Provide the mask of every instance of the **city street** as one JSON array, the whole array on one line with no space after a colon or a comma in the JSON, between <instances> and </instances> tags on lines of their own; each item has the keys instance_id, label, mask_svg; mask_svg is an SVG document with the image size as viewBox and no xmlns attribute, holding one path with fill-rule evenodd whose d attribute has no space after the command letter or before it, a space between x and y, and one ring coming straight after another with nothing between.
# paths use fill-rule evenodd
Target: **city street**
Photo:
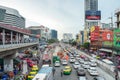
<instances>
[{"instance_id":1,"label":"city street","mask_svg":"<svg viewBox=\"0 0 120 80\"><path fill-rule=\"evenodd\" d=\"M64 68L65 67L61 65L60 67L55 67L56 70L54 78L56 79L54 80L78 80L78 77L76 73L76 70L72 67L72 71L71 75L63 75L63 77L61 77L61 73L60 73L62 68L63 70ZM98 68L96 69L98 70L100 75L98 76L102 76L105 77L106 80L114 80L114 78L112 77L104 71L102 69ZM93 80L93 76L90 76L90 75L87 71L86 69L86 76L88 80ZM71 64L69 63L70 66L73 66Z\"/></svg>"},{"instance_id":2,"label":"city street","mask_svg":"<svg viewBox=\"0 0 120 80\"><path fill-rule=\"evenodd\" d=\"M71 63L68 63L68 65L70 65L72 67L72 72L71 75L63 75L63 77L62 78L60 73L61 72L61 69L64 69L64 66L62 65L60 67L55 67L56 70L56 73L55 73L55 80L62 80L63 79L64 80L65 79L65 80L78 80L78 76L77 77L76 70L73 68L72 64L74 63L71 64ZM114 80L115 79L99 67L97 67L97 69L99 73L99 76L103 76L106 80ZM93 80L94 76L90 76L90 74L88 73L88 71L86 70L86 76L88 80ZM57 49L57 48L59 48L59 47L56 47L56 50L59 50L59 49ZM81 51L78 51L80 53ZM64 47L64 45L62 45ZM57 51L56 51L57 52ZM69 61L68 61L69 62Z\"/></svg>"}]
</instances>

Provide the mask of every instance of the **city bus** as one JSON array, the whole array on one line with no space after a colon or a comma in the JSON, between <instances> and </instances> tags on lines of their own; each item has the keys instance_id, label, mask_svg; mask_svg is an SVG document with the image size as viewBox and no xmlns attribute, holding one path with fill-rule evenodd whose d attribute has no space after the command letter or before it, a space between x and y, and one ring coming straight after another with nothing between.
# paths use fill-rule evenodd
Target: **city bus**
<instances>
[{"instance_id":1,"label":"city bus","mask_svg":"<svg viewBox=\"0 0 120 80\"><path fill-rule=\"evenodd\" d=\"M48 66L42 66L41 68L32 80L53 80L53 68Z\"/></svg>"}]
</instances>

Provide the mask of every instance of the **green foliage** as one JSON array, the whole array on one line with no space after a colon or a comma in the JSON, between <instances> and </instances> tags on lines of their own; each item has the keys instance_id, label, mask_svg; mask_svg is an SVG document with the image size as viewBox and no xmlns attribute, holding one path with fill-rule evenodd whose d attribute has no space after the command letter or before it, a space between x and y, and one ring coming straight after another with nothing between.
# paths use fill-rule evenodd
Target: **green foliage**
<instances>
[{"instance_id":1,"label":"green foliage","mask_svg":"<svg viewBox=\"0 0 120 80\"><path fill-rule=\"evenodd\" d=\"M49 44L54 43L59 41L56 39L50 39L47 41Z\"/></svg>"},{"instance_id":2,"label":"green foliage","mask_svg":"<svg viewBox=\"0 0 120 80\"><path fill-rule=\"evenodd\" d=\"M89 49L90 43L89 42L85 42L83 45L84 48Z\"/></svg>"},{"instance_id":3,"label":"green foliage","mask_svg":"<svg viewBox=\"0 0 120 80\"><path fill-rule=\"evenodd\" d=\"M77 42L75 41L73 41L72 44L72 46L76 46Z\"/></svg>"}]
</instances>

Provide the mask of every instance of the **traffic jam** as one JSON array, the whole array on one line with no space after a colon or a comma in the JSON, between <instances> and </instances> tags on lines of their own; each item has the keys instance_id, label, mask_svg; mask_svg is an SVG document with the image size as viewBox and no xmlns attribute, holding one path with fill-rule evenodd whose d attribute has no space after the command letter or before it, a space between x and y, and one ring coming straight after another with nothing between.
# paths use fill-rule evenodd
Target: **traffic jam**
<instances>
[{"instance_id":1,"label":"traffic jam","mask_svg":"<svg viewBox=\"0 0 120 80\"><path fill-rule=\"evenodd\" d=\"M36 68L36 66L34 66L35 70L34 69L35 73L30 73L32 74L28 76L28 80L64 80L62 79L67 80L107 80L105 76L101 76L100 69L99 70L97 62L93 59L91 59L84 55L80 53L77 49L68 47L64 47L59 45L56 45L52 48L46 48L44 52L42 54L42 65L40 69Z\"/></svg>"},{"instance_id":2,"label":"traffic jam","mask_svg":"<svg viewBox=\"0 0 120 80\"><path fill-rule=\"evenodd\" d=\"M60 71L62 71L61 74L61 78L64 74L65 76L68 75L72 75L72 71L75 71L75 75L77 76L77 80L107 80L102 76L99 76L99 73L97 68L97 64L95 60L91 59L90 59L84 55L79 53L77 50L73 49L64 49L64 53L63 54L67 56L62 57L57 55L58 56L53 56L53 68L54 66L57 70L59 67L62 67ZM89 79L88 74L91 78ZM60 54L62 55L62 53Z\"/></svg>"}]
</instances>

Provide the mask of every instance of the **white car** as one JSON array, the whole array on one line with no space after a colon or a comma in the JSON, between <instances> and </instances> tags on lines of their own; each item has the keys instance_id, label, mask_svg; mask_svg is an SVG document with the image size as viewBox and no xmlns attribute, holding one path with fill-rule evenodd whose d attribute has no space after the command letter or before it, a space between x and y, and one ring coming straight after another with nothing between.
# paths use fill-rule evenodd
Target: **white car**
<instances>
[{"instance_id":1,"label":"white car","mask_svg":"<svg viewBox=\"0 0 120 80\"><path fill-rule=\"evenodd\" d=\"M70 57L70 60L68 61L72 62L70 63L75 62L75 58L74 57Z\"/></svg>"},{"instance_id":2,"label":"white car","mask_svg":"<svg viewBox=\"0 0 120 80\"><path fill-rule=\"evenodd\" d=\"M83 59L79 59L79 62L82 64L84 64L85 61Z\"/></svg>"},{"instance_id":3,"label":"white car","mask_svg":"<svg viewBox=\"0 0 120 80\"><path fill-rule=\"evenodd\" d=\"M75 62L73 65L74 68L76 69L82 66L78 63L80 62Z\"/></svg>"},{"instance_id":4,"label":"white car","mask_svg":"<svg viewBox=\"0 0 120 80\"><path fill-rule=\"evenodd\" d=\"M97 65L98 64L94 62L90 62L90 66L96 67Z\"/></svg>"},{"instance_id":5,"label":"white car","mask_svg":"<svg viewBox=\"0 0 120 80\"><path fill-rule=\"evenodd\" d=\"M76 53L76 57L79 57L81 55L77 54Z\"/></svg>"},{"instance_id":6,"label":"white car","mask_svg":"<svg viewBox=\"0 0 120 80\"><path fill-rule=\"evenodd\" d=\"M99 75L98 71L97 71L96 67L90 67L88 70L88 71L90 74L91 75L95 76Z\"/></svg>"},{"instance_id":7,"label":"white car","mask_svg":"<svg viewBox=\"0 0 120 80\"><path fill-rule=\"evenodd\" d=\"M89 66L89 62L84 62L84 64L82 64L82 67L86 69L87 69L91 66Z\"/></svg>"},{"instance_id":8,"label":"white car","mask_svg":"<svg viewBox=\"0 0 120 80\"><path fill-rule=\"evenodd\" d=\"M96 60L92 59L90 59L90 62L95 62L96 64Z\"/></svg>"},{"instance_id":9,"label":"white car","mask_svg":"<svg viewBox=\"0 0 120 80\"><path fill-rule=\"evenodd\" d=\"M60 66L60 62L58 61L56 61L54 65L55 67L59 67Z\"/></svg>"},{"instance_id":10,"label":"white car","mask_svg":"<svg viewBox=\"0 0 120 80\"><path fill-rule=\"evenodd\" d=\"M69 64L68 63L67 60L62 60L62 64L65 65Z\"/></svg>"},{"instance_id":11,"label":"white car","mask_svg":"<svg viewBox=\"0 0 120 80\"><path fill-rule=\"evenodd\" d=\"M84 76L79 76L79 79L77 80L86 80L88 79Z\"/></svg>"}]
</instances>

